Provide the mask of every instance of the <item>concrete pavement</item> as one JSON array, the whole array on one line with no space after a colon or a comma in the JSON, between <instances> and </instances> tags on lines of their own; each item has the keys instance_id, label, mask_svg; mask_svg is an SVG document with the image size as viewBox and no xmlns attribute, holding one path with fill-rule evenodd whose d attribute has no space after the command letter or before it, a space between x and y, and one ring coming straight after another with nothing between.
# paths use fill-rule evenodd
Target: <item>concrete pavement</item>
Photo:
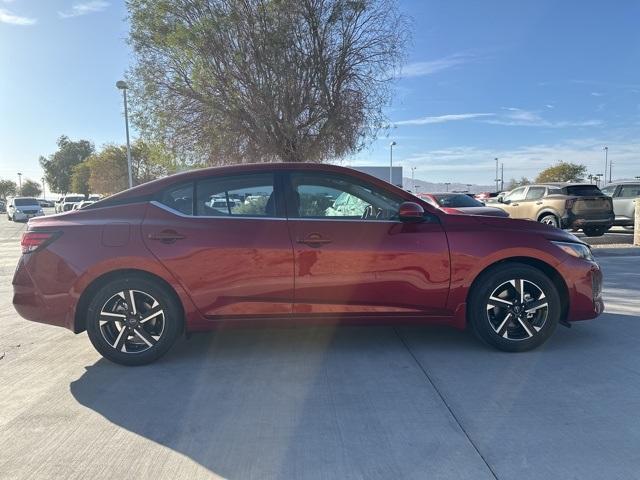
<instances>
[{"instance_id":1,"label":"concrete pavement","mask_svg":"<svg viewBox=\"0 0 640 480\"><path fill-rule=\"evenodd\" d=\"M607 312L597 320L559 329L542 349L522 354L504 354L481 345L469 334L442 328L416 327L337 327L229 330L183 339L158 363L140 368L119 367L100 358L84 334L76 336L64 330L21 320L12 309L10 281L19 252L18 238L23 226L0 219L0 358L0 430L0 478L232 478L387 479L410 478L589 479L640 478L640 356L640 289L637 285L640 256L602 257Z\"/></svg>"}]
</instances>

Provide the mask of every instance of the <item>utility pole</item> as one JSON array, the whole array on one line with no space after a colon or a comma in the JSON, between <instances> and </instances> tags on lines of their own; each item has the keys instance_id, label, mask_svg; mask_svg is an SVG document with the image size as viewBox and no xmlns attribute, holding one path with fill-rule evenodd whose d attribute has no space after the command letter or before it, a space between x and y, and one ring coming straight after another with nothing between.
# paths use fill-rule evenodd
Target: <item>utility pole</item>
<instances>
[{"instance_id":1,"label":"utility pole","mask_svg":"<svg viewBox=\"0 0 640 480\"><path fill-rule=\"evenodd\" d=\"M19 189L18 194L21 195L21 181L22 173L18 172L17 174L19 178Z\"/></svg>"},{"instance_id":2,"label":"utility pole","mask_svg":"<svg viewBox=\"0 0 640 480\"><path fill-rule=\"evenodd\" d=\"M603 149L605 153L605 160L604 179L604 184L607 184L606 179L608 163L608 146L604 146Z\"/></svg>"},{"instance_id":3,"label":"utility pole","mask_svg":"<svg viewBox=\"0 0 640 480\"><path fill-rule=\"evenodd\" d=\"M128 111L127 98L127 92L128 86L125 81L119 80L121 81L116 82L116 87L123 91L124 114L125 116L126 141L127 153L128 177L129 188L133 188L132 171L132 165L130 144L129 131Z\"/></svg>"},{"instance_id":4,"label":"utility pole","mask_svg":"<svg viewBox=\"0 0 640 480\"><path fill-rule=\"evenodd\" d=\"M44 177L40 180L42 180L42 196L43 200L46 199L46 190L45 179Z\"/></svg>"},{"instance_id":5,"label":"utility pole","mask_svg":"<svg viewBox=\"0 0 640 480\"><path fill-rule=\"evenodd\" d=\"M392 175L393 169L393 147L398 144L394 141L393 140L390 144L390 160L389 179L389 183L393 184L393 179Z\"/></svg>"},{"instance_id":6,"label":"utility pole","mask_svg":"<svg viewBox=\"0 0 640 480\"><path fill-rule=\"evenodd\" d=\"M495 159L496 168L495 172L495 176L496 192L500 191L499 190L499 161L497 157Z\"/></svg>"},{"instance_id":7,"label":"utility pole","mask_svg":"<svg viewBox=\"0 0 640 480\"><path fill-rule=\"evenodd\" d=\"M500 191L504 191L504 162L502 162L501 165L501 186Z\"/></svg>"}]
</instances>

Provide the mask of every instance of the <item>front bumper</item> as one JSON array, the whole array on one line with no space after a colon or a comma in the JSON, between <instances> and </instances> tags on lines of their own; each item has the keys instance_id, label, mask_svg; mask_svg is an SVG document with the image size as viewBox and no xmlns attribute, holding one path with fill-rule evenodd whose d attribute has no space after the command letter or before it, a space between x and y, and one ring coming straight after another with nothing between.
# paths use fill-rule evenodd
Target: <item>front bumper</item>
<instances>
[{"instance_id":1,"label":"front bumper","mask_svg":"<svg viewBox=\"0 0 640 480\"><path fill-rule=\"evenodd\" d=\"M569 305L566 316L566 320L570 322L592 319L603 313L605 306L602 297L602 287L603 279L602 272L598 264L594 262L576 258L571 258L561 264L558 268L567 286L569 301Z\"/></svg>"},{"instance_id":2,"label":"front bumper","mask_svg":"<svg viewBox=\"0 0 640 480\"><path fill-rule=\"evenodd\" d=\"M31 213L19 212L17 211L13 213L13 220L16 221L26 221L31 218L42 216L44 216L44 212L39 212Z\"/></svg>"}]
</instances>

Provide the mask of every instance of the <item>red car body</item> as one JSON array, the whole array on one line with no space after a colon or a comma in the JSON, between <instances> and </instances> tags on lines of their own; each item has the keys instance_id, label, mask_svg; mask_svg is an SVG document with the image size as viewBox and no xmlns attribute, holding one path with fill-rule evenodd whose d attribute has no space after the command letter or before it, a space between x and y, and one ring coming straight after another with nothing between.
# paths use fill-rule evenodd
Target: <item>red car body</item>
<instances>
[{"instance_id":1,"label":"red car body","mask_svg":"<svg viewBox=\"0 0 640 480\"><path fill-rule=\"evenodd\" d=\"M478 275L493 265L514 259L547 272L557 284L563 300L563 322L595 318L603 309L600 292L601 273L596 263L568 255L549 241L578 242L570 233L535 222L478 216L448 215L403 190L365 174L336 166L282 163L210 168L182 173L135 187L84 209L30 220L23 247L35 241L34 252L22 254L13 281L13 304L20 315L29 320L60 326L76 332L84 331L87 306L93 293L105 280L140 271L170 287L177 296L184 312L184 328L188 331L210 330L224 322L237 324L275 322L353 322L400 321L447 324L462 329L466 324L466 308L470 289ZM426 213L426 221L418 222L292 218L289 203L280 204L275 218L215 218L184 215L158 202L158 195L171 186L203 179L258 172L273 172L278 182L285 181L290 172L312 172L349 177L408 202L419 204ZM47 241L37 245L40 232Z\"/></svg>"}]
</instances>

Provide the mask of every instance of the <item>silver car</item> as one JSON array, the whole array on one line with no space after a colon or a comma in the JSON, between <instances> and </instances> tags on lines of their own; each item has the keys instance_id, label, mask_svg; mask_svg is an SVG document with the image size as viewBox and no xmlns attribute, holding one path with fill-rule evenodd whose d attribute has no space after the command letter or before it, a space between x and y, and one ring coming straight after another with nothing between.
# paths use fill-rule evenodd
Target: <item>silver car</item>
<instances>
[{"instance_id":1,"label":"silver car","mask_svg":"<svg viewBox=\"0 0 640 480\"><path fill-rule=\"evenodd\" d=\"M9 198L6 209L7 219L11 221L26 221L30 218L38 216L43 216L44 212L37 199L28 197Z\"/></svg>"},{"instance_id":2,"label":"silver car","mask_svg":"<svg viewBox=\"0 0 640 480\"><path fill-rule=\"evenodd\" d=\"M613 207L615 215L615 220L614 225L618 226L633 227L635 214L635 199L640 196L640 181L624 181L610 184L600 190L605 194L612 197L613 201Z\"/></svg>"}]
</instances>

